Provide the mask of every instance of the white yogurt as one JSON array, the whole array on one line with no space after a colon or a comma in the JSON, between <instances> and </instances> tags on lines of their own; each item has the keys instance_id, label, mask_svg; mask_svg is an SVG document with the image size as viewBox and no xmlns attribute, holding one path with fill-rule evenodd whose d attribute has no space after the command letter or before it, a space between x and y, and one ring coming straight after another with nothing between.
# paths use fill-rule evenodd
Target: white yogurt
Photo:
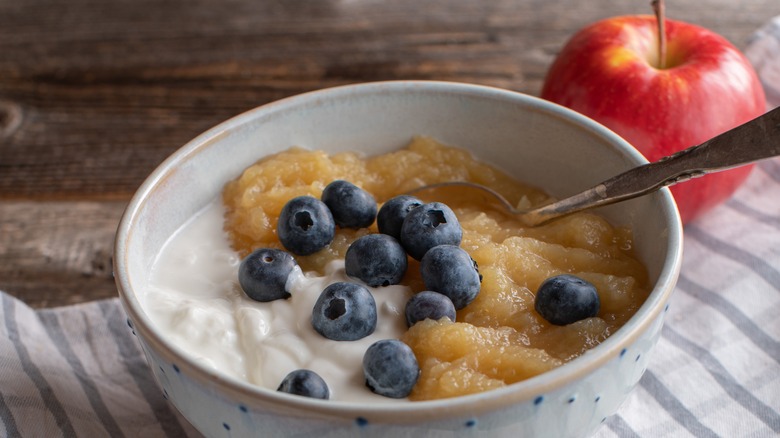
<instances>
[{"instance_id":1,"label":"white yogurt","mask_svg":"<svg viewBox=\"0 0 780 438\"><path fill-rule=\"evenodd\" d=\"M366 387L362 371L363 352L374 342L381 339L399 338L406 329L403 308L412 291L406 286L370 288L377 305L378 322L374 333L358 341L333 341L323 337L311 327L311 314L316 300L327 285L340 281L360 282L345 275L343 261L334 261L328 265L324 276L304 275L298 268L289 281L291 298L267 303L254 302L242 292L237 279L240 257L230 246L226 234L223 230L224 209L220 201L216 200L186 224L167 242L153 266L149 287L142 299L147 314L164 334L196 361L230 376L273 390L290 371L303 368L313 370L327 382L331 392L331 400L362 402L395 400L374 394Z\"/></svg>"}]
</instances>

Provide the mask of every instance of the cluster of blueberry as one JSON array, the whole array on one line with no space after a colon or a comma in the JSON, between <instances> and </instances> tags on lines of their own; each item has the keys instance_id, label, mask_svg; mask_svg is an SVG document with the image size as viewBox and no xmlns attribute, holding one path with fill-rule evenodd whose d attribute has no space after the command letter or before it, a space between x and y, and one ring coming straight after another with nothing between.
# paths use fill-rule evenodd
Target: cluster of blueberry
<instances>
[{"instance_id":1,"label":"cluster of blueberry","mask_svg":"<svg viewBox=\"0 0 780 438\"><path fill-rule=\"evenodd\" d=\"M476 297L480 288L481 276L473 259L461 248L462 230L455 214L447 205L437 202L426 204L412 196L403 195L390 199L378 210L376 201L371 194L347 181L337 180L326 186L320 199L309 196L300 196L292 199L283 208L278 219L277 234L286 251L268 248L258 249L243 260L239 269L239 283L249 298L263 302L289 298L287 279L297 264L293 255L310 255L332 243L337 228L368 228L375 220L380 233L362 236L351 244L345 256L345 270L347 275L371 287L387 286L400 283L408 268L408 255L421 262L421 272L427 291L417 293L406 303L405 314L408 327L424 319L456 318L456 310L464 307ZM325 288L315 303L311 318L312 328L324 337L339 341L360 340L374 332L377 320L376 303L370 291L362 283L336 282ZM403 398L410 393L419 376L420 370L412 350L400 340L381 340L371 345L364 354L363 369L367 386L374 392L388 397ZM329 397L328 387L321 377L309 370L296 370L289 374L279 387L279 391L325 399Z\"/></svg>"},{"instance_id":2,"label":"cluster of blueberry","mask_svg":"<svg viewBox=\"0 0 780 438\"><path fill-rule=\"evenodd\" d=\"M462 230L456 215L447 205L435 202L426 204L413 196L401 195L389 200L377 211L377 203L371 194L347 181L337 180L325 187L320 200L310 196L293 197L281 210L276 232L286 251L268 248L258 249L242 261L239 270L239 283L249 298L263 302L289 298L286 281L297 264L293 255L310 255L332 243L336 228L367 228L376 220L379 233L362 236L351 244L345 256L345 273L371 287L399 284L408 267L407 255L419 261L423 281L427 290L415 294L406 304L405 315L408 327L427 318L436 320L446 317L455 322L456 312L471 303L479 293L482 278L475 261L461 248ZM336 282L325 288L315 303L311 318L312 328L326 338L338 341L352 341L364 338L374 332L377 320L376 304L372 294L362 283ZM363 370L367 386L377 394L395 398L407 397L418 380L420 370L412 350L400 340L381 340L371 345L364 354ZM599 298L595 287L581 278L566 274L553 277L543 282L536 294L535 310L551 324L564 325L597 315L599 308ZM317 398L328 399L330 391L322 378L310 370L296 370L289 374L279 387L280 391Z\"/></svg>"},{"instance_id":3,"label":"cluster of blueberry","mask_svg":"<svg viewBox=\"0 0 780 438\"><path fill-rule=\"evenodd\" d=\"M418 379L419 369L416 359L410 347L398 340L392 339L385 339L373 343L364 354L363 365L366 382L366 386L376 393L387 397L402 398L407 396ZM330 395L329 387L322 377L309 369L299 369L291 372L284 378L277 390L291 394L327 400Z\"/></svg>"}]
</instances>

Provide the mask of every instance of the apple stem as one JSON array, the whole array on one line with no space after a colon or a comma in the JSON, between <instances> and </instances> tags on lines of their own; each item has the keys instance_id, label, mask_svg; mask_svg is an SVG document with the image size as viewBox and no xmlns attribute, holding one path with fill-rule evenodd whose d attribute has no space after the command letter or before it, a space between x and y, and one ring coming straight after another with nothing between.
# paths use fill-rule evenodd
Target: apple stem
<instances>
[{"instance_id":1,"label":"apple stem","mask_svg":"<svg viewBox=\"0 0 780 438\"><path fill-rule=\"evenodd\" d=\"M657 20L658 34L658 52L659 62L658 69L666 69L666 43L665 20L665 9L664 0L652 0L651 4L653 8Z\"/></svg>"}]
</instances>

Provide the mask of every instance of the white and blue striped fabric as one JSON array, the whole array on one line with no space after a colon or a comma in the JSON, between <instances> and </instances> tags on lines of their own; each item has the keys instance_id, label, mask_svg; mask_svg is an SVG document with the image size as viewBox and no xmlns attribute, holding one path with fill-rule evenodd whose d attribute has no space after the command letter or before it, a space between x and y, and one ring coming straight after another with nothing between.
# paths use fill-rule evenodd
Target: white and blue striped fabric
<instances>
[{"instance_id":1,"label":"white and blue striped fabric","mask_svg":"<svg viewBox=\"0 0 780 438\"><path fill-rule=\"evenodd\" d=\"M684 259L679 285L671 300L662 337L639 384L617 414L606 420L597 437L780 437L780 159L759 163L747 182L730 201L685 228ZM7 294L0 292L0 436L18 437L197 437L197 433L170 407L154 382L117 298L57 309L34 310Z\"/></svg>"},{"instance_id":2,"label":"white and blue striped fabric","mask_svg":"<svg viewBox=\"0 0 780 438\"><path fill-rule=\"evenodd\" d=\"M117 299L107 300L62 308L35 311L7 294L0 294L0 437L193 437L198 436L189 425L178 417L156 385L138 344L126 322L127 318Z\"/></svg>"}]
</instances>

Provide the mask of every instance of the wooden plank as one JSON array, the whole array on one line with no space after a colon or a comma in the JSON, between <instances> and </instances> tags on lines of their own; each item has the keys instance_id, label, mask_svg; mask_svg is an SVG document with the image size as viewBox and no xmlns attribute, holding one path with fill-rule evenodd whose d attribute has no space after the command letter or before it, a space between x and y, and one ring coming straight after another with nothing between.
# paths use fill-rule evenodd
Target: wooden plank
<instances>
[{"instance_id":1,"label":"wooden plank","mask_svg":"<svg viewBox=\"0 0 780 438\"><path fill-rule=\"evenodd\" d=\"M0 290L11 293L34 307L44 307L57 306L117 296L112 273L112 249L115 230L125 206L124 202L6 202L0 202Z\"/></svg>"},{"instance_id":2,"label":"wooden plank","mask_svg":"<svg viewBox=\"0 0 780 438\"><path fill-rule=\"evenodd\" d=\"M609 15L650 11L632 2L594 1L490 1L294 2L235 1L228 6L217 2L136 2L115 0L109 3L2 0L0 8L0 94L0 126L7 126L0 147L0 199L126 199L157 164L189 139L222 120L263 103L313 89L354 82L399 79L432 79L474 82L538 94L545 70L567 37L584 24ZM715 28L740 43L774 11L780 14L780 4L773 0L745 2L711 1L669 3L669 14Z\"/></svg>"}]
</instances>

